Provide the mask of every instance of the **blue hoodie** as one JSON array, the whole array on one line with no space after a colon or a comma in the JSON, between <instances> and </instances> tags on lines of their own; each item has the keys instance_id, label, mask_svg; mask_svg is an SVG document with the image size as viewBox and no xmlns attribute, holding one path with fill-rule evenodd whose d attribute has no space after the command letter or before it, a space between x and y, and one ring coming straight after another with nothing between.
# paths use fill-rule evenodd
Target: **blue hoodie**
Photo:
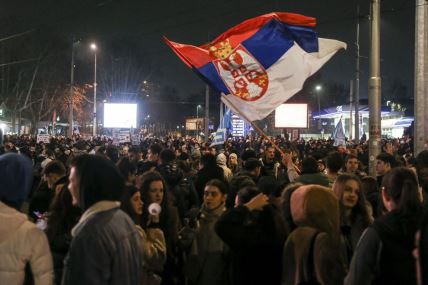
<instances>
[{"instance_id":1,"label":"blue hoodie","mask_svg":"<svg viewBox=\"0 0 428 285\"><path fill-rule=\"evenodd\" d=\"M27 197L32 185L33 175L33 170L31 160L25 156L12 153L8 153L0 156L0 201L4 202L9 205L18 208Z\"/></svg>"}]
</instances>

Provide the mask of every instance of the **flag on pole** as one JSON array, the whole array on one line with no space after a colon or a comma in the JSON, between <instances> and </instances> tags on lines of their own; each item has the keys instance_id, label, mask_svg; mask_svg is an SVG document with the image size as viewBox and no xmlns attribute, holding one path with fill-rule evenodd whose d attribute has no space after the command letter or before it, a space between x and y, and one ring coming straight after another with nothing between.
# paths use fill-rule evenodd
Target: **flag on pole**
<instances>
[{"instance_id":1,"label":"flag on pole","mask_svg":"<svg viewBox=\"0 0 428 285\"><path fill-rule=\"evenodd\" d=\"M219 128L230 129L232 128L232 122L231 124L232 117L232 113L230 108L226 108L226 110L220 123L220 124Z\"/></svg>"},{"instance_id":2,"label":"flag on pole","mask_svg":"<svg viewBox=\"0 0 428 285\"><path fill-rule=\"evenodd\" d=\"M337 146L341 145L346 146L346 139L345 134L343 128L342 122L342 118L341 117L338 123L335 128L333 135L334 142L333 146Z\"/></svg>"},{"instance_id":3,"label":"flag on pole","mask_svg":"<svg viewBox=\"0 0 428 285\"><path fill-rule=\"evenodd\" d=\"M259 120L264 118L301 89L305 80L319 69L341 48L346 48L346 43L334 40L319 38L314 30L317 19L296 14L279 12L267 14L247 20L230 29L207 44L198 46L177 43L164 38L165 41L183 62L222 95L222 101L235 112L242 114L250 121Z\"/></svg>"}]
</instances>

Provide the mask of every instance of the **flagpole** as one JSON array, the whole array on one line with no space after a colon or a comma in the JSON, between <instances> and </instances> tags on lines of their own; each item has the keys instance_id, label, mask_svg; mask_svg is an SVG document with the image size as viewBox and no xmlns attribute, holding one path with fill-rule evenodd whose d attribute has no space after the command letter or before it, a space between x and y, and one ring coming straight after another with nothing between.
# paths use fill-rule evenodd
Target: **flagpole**
<instances>
[{"instance_id":1,"label":"flagpole","mask_svg":"<svg viewBox=\"0 0 428 285\"><path fill-rule=\"evenodd\" d=\"M219 121L220 128L224 128L223 122L224 112L223 103L220 99L220 123Z\"/></svg>"},{"instance_id":2,"label":"flagpole","mask_svg":"<svg viewBox=\"0 0 428 285\"><path fill-rule=\"evenodd\" d=\"M253 128L261 135L267 139L276 150L280 152L281 155L285 155L284 151L279 148L267 135L266 133L250 120L242 113L239 110L231 101L227 99L227 96L223 93L221 93L223 99L226 100L232 109L239 113L240 116L245 120L250 123Z\"/></svg>"}]
</instances>

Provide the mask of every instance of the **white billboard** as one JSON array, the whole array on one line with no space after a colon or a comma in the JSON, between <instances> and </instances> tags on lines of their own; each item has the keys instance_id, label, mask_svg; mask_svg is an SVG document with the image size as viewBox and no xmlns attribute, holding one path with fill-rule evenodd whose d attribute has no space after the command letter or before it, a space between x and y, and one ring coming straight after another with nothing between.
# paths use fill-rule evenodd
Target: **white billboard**
<instances>
[{"instance_id":1,"label":"white billboard","mask_svg":"<svg viewBox=\"0 0 428 285\"><path fill-rule=\"evenodd\" d=\"M197 130L202 130L203 128L204 123L204 119L202 118L194 118L190 119L186 119L186 130L194 131Z\"/></svg>"},{"instance_id":2,"label":"white billboard","mask_svg":"<svg viewBox=\"0 0 428 285\"><path fill-rule=\"evenodd\" d=\"M137 104L108 103L104 103L104 128L137 128Z\"/></svg>"},{"instance_id":3,"label":"white billboard","mask_svg":"<svg viewBox=\"0 0 428 285\"><path fill-rule=\"evenodd\" d=\"M283 104L276 108L275 113L275 128L308 128L308 104Z\"/></svg>"}]
</instances>

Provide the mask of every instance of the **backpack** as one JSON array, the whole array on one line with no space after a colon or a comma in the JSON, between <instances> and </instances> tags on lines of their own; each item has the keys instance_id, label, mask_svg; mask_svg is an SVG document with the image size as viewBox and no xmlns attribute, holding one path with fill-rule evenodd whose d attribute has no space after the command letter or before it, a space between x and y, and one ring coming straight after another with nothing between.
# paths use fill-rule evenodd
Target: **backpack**
<instances>
[{"instance_id":1,"label":"backpack","mask_svg":"<svg viewBox=\"0 0 428 285\"><path fill-rule=\"evenodd\" d=\"M186 214L190 209L195 208L199 209L200 204L196 190L192 182L187 178L182 178L180 182L171 189L173 196L173 205L177 208L179 215L180 220L183 224L183 220Z\"/></svg>"}]
</instances>

